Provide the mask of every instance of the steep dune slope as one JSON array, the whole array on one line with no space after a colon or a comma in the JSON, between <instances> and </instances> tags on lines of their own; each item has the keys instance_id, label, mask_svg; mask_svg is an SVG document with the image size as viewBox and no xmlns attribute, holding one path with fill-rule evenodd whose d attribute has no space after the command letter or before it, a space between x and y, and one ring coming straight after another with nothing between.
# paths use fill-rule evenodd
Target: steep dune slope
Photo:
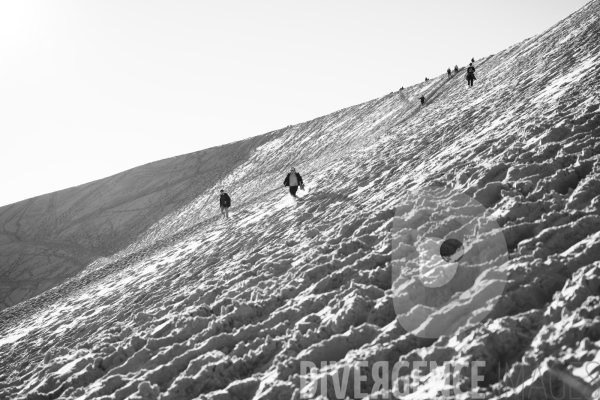
<instances>
[{"instance_id":1,"label":"steep dune slope","mask_svg":"<svg viewBox=\"0 0 600 400\"><path fill-rule=\"evenodd\" d=\"M484 362L478 390L490 398L590 398L597 384L594 369L600 358L600 99L600 0L592 2L551 29L497 54L478 60L475 88L467 88L463 75L444 76L267 136L233 144L217 158L225 169L222 175L210 175L165 212L154 211L120 247L87 247L90 261L99 254L104 257L75 276L37 296L0 312L0 399L299 399L302 394L355 399L355 384L375 398L393 393L391 374L379 382L369 373L377 363L430 361L408 398L441 398L444 387L444 363ZM467 267L459 274L469 296L425 290L412 274L401 284L392 282L397 265L414 265L416 245L426 237L459 232L464 226L489 227L492 221L499 226L491 232L502 236L508 252L506 264L480 258L474 266L493 265L477 279ZM395 314L418 320L422 331L440 322L421 315L443 300L456 328L439 338L425 338L406 330ZM298 203L288 197L282 185L285 171L293 164L308 183ZM233 199L232 220L218 219L215 194L222 185L230 189ZM449 190L470 195L488 209L482 216L470 205L459 205ZM498 282L499 275L507 278L501 294L492 302L479 300L483 291ZM472 388L472 365L458 372L452 390ZM368 372L361 383L349 372L345 387L334 388L337 378L358 367ZM490 313L481 324L469 326L470 314ZM87 246L95 240L94 225L89 224L88 242L70 241ZM308 360L320 368L308 375L301 365ZM423 299L422 304L402 310L409 300ZM404 368L396 376L408 380L410 370ZM473 245L484 248L486 238L478 237ZM422 93L429 100L423 108L417 102ZM47 231L63 238L49 221ZM433 195L419 198L428 189Z\"/></svg>"},{"instance_id":2,"label":"steep dune slope","mask_svg":"<svg viewBox=\"0 0 600 400\"><path fill-rule=\"evenodd\" d=\"M69 189L41 196L0 208L0 310L40 293L62 282L92 262L103 257L108 257L125 248L157 220L191 201L204 191L207 186L213 185L228 174L235 166L226 158L234 156L237 163L243 163L255 148L278 136L276 132L244 141L152 163L97 181Z\"/></svg>"}]
</instances>

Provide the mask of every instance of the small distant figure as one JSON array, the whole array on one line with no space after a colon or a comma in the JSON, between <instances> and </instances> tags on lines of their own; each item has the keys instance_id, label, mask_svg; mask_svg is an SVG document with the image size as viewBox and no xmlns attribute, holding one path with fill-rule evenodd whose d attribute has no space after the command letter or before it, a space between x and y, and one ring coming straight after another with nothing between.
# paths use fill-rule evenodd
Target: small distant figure
<instances>
[{"instance_id":1,"label":"small distant figure","mask_svg":"<svg viewBox=\"0 0 600 400\"><path fill-rule=\"evenodd\" d=\"M297 198L296 193L299 186L303 189L304 187L303 181L301 175L292 167L290 171L287 175L284 181L284 186L289 186L289 191L291 195L295 198Z\"/></svg>"},{"instance_id":2,"label":"small distant figure","mask_svg":"<svg viewBox=\"0 0 600 400\"><path fill-rule=\"evenodd\" d=\"M222 216L229 219L228 210L231 205L231 200L229 196L225 191L225 190L221 189L220 194L220 207Z\"/></svg>"},{"instance_id":3,"label":"small distant figure","mask_svg":"<svg viewBox=\"0 0 600 400\"><path fill-rule=\"evenodd\" d=\"M474 63L475 62L474 58L472 58L471 63Z\"/></svg>"},{"instance_id":4,"label":"small distant figure","mask_svg":"<svg viewBox=\"0 0 600 400\"><path fill-rule=\"evenodd\" d=\"M426 82L429 80L426 76L425 81Z\"/></svg>"},{"instance_id":5,"label":"small distant figure","mask_svg":"<svg viewBox=\"0 0 600 400\"><path fill-rule=\"evenodd\" d=\"M467 69L467 73L466 77L468 84L468 86L472 87L473 86L473 82L476 78L475 77L475 67L470 63L468 68Z\"/></svg>"},{"instance_id":6,"label":"small distant figure","mask_svg":"<svg viewBox=\"0 0 600 400\"><path fill-rule=\"evenodd\" d=\"M425 98L423 94L420 99L422 107L425 103Z\"/></svg>"},{"instance_id":7,"label":"small distant figure","mask_svg":"<svg viewBox=\"0 0 600 400\"><path fill-rule=\"evenodd\" d=\"M400 90L403 90L405 88L401 87Z\"/></svg>"},{"instance_id":8,"label":"small distant figure","mask_svg":"<svg viewBox=\"0 0 600 400\"><path fill-rule=\"evenodd\" d=\"M455 65L454 70L455 73L457 74L459 71L459 69L457 65Z\"/></svg>"},{"instance_id":9,"label":"small distant figure","mask_svg":"<svg viewBox=\"0 0 600 400\"><path fill-rule=\"evenodd\" d=\"M447 70L448 77L451 77L451 70L449 67Z\"/></svg>"}]
</instances>

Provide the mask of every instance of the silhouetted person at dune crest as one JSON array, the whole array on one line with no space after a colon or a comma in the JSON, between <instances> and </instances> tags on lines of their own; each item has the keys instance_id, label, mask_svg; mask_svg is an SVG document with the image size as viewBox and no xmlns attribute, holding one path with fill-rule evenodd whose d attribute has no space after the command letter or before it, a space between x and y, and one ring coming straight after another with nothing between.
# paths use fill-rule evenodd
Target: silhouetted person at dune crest
<instances>
[{"instance_id":1,"label":"silhouetted person at dune crest","mask_svg":"<svg viewBox=\"0 0 600 400\"><path fill-rule=\"evenodd\" d=\"M467 69L466 80L467 78L468 86L473 86L473 82L476 78L475 77L475 68L471 63Z\"/></svg>"}]
</instances>

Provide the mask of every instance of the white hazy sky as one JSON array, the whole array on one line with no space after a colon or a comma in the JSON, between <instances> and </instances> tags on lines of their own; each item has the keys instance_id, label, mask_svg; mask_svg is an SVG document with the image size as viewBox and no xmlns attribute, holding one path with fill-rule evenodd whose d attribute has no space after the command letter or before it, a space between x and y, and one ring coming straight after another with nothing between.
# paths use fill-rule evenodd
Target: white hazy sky
<instances>
[{"instance_id":1,"label":"white hazy sky","mask_svg":"<svg viewBox=\"0 0 600 400\"><path fill-rule=\"evenodd\" d=\"M146 163L246 138L312 119L358 103L364 102L445 72L448 67L492 54L545 30L586 4L588 0L342 0L198 0L192 1L118 0L0 0L0 206L102 178Z\"/></svg>"}]
</instances>

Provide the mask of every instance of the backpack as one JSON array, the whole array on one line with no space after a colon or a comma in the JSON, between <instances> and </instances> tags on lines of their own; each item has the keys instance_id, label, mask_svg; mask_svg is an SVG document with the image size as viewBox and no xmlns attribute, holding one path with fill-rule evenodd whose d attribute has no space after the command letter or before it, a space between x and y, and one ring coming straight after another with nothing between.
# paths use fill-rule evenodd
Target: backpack
<instances>
[{"instance_id":1,"label":"backpack","mask_svg":"<svg viewBox=\"0 0 600 400\"><path fill-rule=\"evenodd\" d=\"M231 200L227 193L225 193L221 195L220 200L220 205L226 207L230 207L231 205Z\"/></svg>"}]
</instances>

